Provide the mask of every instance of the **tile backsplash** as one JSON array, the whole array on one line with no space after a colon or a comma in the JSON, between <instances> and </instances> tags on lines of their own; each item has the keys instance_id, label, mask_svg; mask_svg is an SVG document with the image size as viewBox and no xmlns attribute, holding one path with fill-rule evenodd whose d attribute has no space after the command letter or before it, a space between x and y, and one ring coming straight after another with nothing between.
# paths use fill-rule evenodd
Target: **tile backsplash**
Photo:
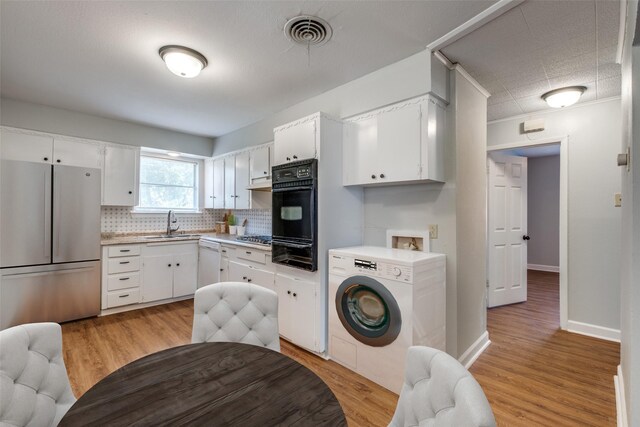
<instances>
[{"instance_id":1,"label":"tile backsplash","mask_svg":"<svg viewBox=\"0 0 640 427\"><path fill-rule=\"evenodd\" d=\"M104 206L101 210L101 232L127 233L148 232L159 232L166 231L167 214L131 214L131 207L120 207ZM232 210L240 225L244 219L248 220L246 234L271 235L271 209L252 209L250 210ZM221 221L227 210L218 209L214 210L206 209L201 214L178 214L178 223L181 231L198 230L210 230L214 228L216 221Z\"/></svg>"}]
</instances>

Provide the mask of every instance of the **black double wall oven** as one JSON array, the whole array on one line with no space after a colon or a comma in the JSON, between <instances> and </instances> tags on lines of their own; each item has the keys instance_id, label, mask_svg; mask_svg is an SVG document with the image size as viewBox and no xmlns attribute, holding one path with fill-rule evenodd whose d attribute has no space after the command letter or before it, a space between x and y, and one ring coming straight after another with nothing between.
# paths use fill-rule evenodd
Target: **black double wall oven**
<instances>
[{"instance_id":1,"label":"black double wall oven","mask_svg":"<svg viewBox=\"0 0 640 427\"><path fill-rule=\"evenodd\" d=\"M317 159L308 159L275 166L272 170L273 233L272 244L272 262L309 271L317 271Z\"/></svg>"}]
</instances>

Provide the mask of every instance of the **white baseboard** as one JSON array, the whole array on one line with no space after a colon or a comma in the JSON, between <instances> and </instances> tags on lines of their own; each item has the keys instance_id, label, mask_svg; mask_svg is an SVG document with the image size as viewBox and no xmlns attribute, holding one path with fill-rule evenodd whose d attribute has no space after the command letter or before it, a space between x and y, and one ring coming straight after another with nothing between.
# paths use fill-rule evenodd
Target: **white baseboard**
<instances>
[{"instance_id":1,"label":"white baseboard","mask_svg":"<svg viewBox=\"0 0 640 427\"><path fill-rule=\"evenodd\" d=\"M489 335L488 331L485 331L458 359L461 364L465 366L468 370L471 366L490 344Z\"/></svg>"},{"instance_id":2,"label":"white baseboard","mask_svg":"<svg viewBox=\"0 0 640 427\"><path fill-rule=\"evenodd\" d=\"M589 324L586 323L569 320L567 324L567 331L593 337L610 341L620 342L621 333L620 330Z\"/></svg>"},{"instance_id":3,"label":"white baseboard","mask_svg":"<svg viewBox=\"0 0 640 427\"><path fill-rule=\"evenodd\" d=\"M622 366L618 365L617 370L617 375L614 376L614 381L616 401L617 419L617 427L628 427L628 420L627 416L625 395L624 386L624 382L621 367Z\"/></svg>"},{"instance_id":4,"label":"white baseboard","mask_svg":"<svg viewBox=\"0 0 640 427\"><path fill-rule=\"evenodd\" d=\"M559 274L560 270L559 266L540 265L538 264L528 264L526 269L532 270L550 272L555 272Z\"/></svg>"}]
</instances>

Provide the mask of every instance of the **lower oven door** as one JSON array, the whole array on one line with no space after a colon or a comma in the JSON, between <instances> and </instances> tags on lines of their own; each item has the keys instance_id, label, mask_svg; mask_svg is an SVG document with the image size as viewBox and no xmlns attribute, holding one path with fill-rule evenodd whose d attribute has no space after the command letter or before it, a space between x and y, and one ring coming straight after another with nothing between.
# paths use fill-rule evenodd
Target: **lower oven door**
<instances>
[{"instance_id":1,"label":"lower oven door","mask_svg":"<svg viewBox=\"0 0 640 427\"><path fill-rule=\"evenodd\" d=\"M317 256L315 244L311 241L286 241L275 239L272 240L272 261L275 263L309 271L317 271Z\"/></svg>"}]
</instances>

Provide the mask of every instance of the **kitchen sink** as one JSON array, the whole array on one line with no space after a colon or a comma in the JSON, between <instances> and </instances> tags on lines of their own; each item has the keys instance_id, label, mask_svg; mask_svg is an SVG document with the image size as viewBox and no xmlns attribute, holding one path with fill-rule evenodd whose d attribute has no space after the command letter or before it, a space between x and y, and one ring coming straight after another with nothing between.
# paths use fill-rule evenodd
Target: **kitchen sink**
<instances>
[{"instance_id":1,"label":"kitchen sink","mask_svg":"<svg viewBox=\"0 0 640 427\"><path fill-rule=\"evenodd\" d=\"M146 236L143 238L152 240L153 239L158 239L175 238L179 239L180 238L194 238L202 236L199 234L174 234L168 235L164 235Z\"/></svg>"}]
</instances>

